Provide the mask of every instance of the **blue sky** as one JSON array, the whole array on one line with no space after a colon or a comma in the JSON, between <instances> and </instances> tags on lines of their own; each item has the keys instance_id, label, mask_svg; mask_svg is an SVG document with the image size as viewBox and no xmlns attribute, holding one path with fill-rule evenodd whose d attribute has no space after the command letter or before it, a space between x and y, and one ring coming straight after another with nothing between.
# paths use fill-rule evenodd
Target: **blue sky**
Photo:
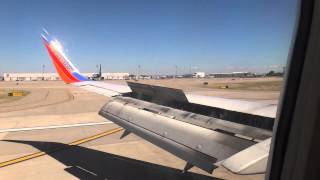
<instances>
[{"instance_id":1,"label":"blue sky","mask_svg":"<svg viewBox=\"0 0 320 180\"><path fill-rule=\"evenodd\" d=\"M290 47L297 10L297 4L296 0L273 1L269 0L245 0L237 1L215 0L127 0L56 0L28 1L2 0L0 7L0 72L40 72L43 63L46 67L45 72L54 72L53 66L39 36L43 27L60 40L64 46L71 61L83 72L91 72L96 70L96 64L102 64L103 71L114 72L135 72L140 63L142 72L152 74L173 74L177 64L179 73L188 73L191 66L192 71L220 72L241 71L253 71L258 72L274 69L278 70L285 65Z\"/></svg>"}]
</instances>

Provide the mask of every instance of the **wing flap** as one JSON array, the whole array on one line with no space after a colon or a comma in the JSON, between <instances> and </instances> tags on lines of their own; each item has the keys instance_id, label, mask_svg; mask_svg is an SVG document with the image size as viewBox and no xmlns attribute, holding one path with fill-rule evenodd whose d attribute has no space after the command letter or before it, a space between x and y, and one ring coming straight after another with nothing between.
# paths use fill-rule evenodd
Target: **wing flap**
<instances>
[{"instance_id":1,"label":"wing flap","mask_svg":"<svg viewBox=\"0 0 320 180\"><path fill-rule=\"evenodd\" d=\"M239 174L253 174L264 173L266 170L267 163L269 152L271 140L271 138L265 140L250 147L233 155L222 162L222 166L226 168L234 173Z\"/></svg>"},{"instance_id":2,"label":"wing flap","mask_svg":"<svg viewBox=\"0 0 320 180\"><path fill-rule=\"evenodd\" d=\"M100 111L99 114L108 119L125 128L129 131L140 136L145 139L196 166L208 172L212 171L215 166L214 163L215 163L229 157L234 154L251 146L256 143L256 142L234 136L228 134L210 130L205 128L181 121L177 120L174 116L168 116L148 108L144 105L149 103L127 97L119 97L121 96L112 98Z\"/></svg>"}]
</instances>

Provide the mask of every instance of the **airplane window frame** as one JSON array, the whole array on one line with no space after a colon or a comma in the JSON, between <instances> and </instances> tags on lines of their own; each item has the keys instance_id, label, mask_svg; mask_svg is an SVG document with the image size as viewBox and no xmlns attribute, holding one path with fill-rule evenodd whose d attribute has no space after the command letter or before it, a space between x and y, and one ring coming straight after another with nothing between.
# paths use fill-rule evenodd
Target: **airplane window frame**
<instances>
[{"instance_id":1,"label":"airplane window frame","mask_svg":"<svg viewBox=\"0 0 320 180\"><path fill-rule=\"evenodd\" d=\"M295 41L293 47L290 60L288 63L285 84L278 109L274 131L267 168L266 179L311 179L319 176L319 167L317 168L319 161L319 156L315 152L320 149L318 140L320 136L319 130L320 126L319 118L320 114L318 110L320 106L319 96L320 92L320 85L317 80L320 75L320 71L316 70L320 68L320 52L319 54L320 40L319 36L320 28L320 1L306 0L301 2L300 11L300 15L297 28Z\"/></svg>"}]
</instances>

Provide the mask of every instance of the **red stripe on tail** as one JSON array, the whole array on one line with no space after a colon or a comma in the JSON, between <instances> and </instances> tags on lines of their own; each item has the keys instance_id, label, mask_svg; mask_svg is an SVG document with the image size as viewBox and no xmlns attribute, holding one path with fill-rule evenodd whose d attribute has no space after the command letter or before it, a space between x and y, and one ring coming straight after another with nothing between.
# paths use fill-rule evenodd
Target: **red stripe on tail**
<instances>
[{"instance_id":1,"label":"red stripe on tail","mask_svg":"<svg viewBox=\"0 0 320 180\"><path fill-rule=\"evenodd\" d=\"M56 69L58 73L62 80L66 83L70 83L79 82L79 80L74 77L64 66L59 59L59 58L55 53L48 45L46 42L45 45L51 58Z\"/></svg>"}]
</instances>

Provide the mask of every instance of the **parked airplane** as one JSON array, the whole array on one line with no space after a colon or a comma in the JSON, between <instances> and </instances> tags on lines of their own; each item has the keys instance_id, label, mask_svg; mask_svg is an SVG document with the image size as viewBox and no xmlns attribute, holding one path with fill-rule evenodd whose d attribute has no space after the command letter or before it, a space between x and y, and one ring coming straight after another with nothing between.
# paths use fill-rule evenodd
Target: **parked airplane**
<instances>
[{"instance_id":1,"label":"parked airplane","mask_svg":"<svg viewBox=\"0 0 320 180\"><path fill-rule=\"evenodd\" d=\"M104 80L104 77L102 76L101 65L100 63L99 68L99 69L98 73L96 73L92 74L91 80L100 81L100 80Z\"/></svg>"},{"instance_id":2,"label":"parked airplane","mask_svg":"<svg viewBox=\"0 0 320 180\"><path fill-rule=\"evenodd\" d=\"M71 84L87 90L111 97L111 98L101 109L99 114L126 129L122 138L131 132L164 149L180 158L184 159L187 163L184 170L187 170L194 166L196 166L210 173L218 166L223 166L234 173L243 174L265 173L276 110L276 105L256 102L251 102L204 96L193 94L187 94L182 91L183 90L131 82L127 82L128 85L118 85L96 81L92 81L82 75L66 56L62 46L58 40L54 38L45 31L42 37L45 46L59 75L65 83Z\"/></svg>"}]
</instances>

